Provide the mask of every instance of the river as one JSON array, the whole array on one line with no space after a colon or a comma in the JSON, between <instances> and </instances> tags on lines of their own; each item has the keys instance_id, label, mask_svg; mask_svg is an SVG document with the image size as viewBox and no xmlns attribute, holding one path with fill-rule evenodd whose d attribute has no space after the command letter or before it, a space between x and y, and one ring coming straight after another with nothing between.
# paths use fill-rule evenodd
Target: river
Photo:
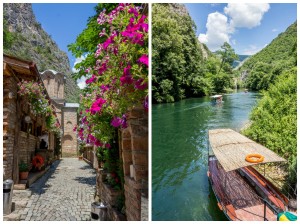
<instances>
[{"instance_id":1,"label":"river","mask_svg":"<svg viewBox=\"0 0 300 224\"><path fill-rule=\"evenodd\" d=\"M226 220L225 216L218 208L216 199L209 184L207 176L207 155L208 129L225 128L230 128L234 130L239 131L248 121L251 110L256 104L259 95L256 93L237 92L223 96L223 103L219 105L213 105L208 97L188 99L176 103L153 105L152 112L152 220L179 220L183 221L188 220Z\"/></svg>"}]
</instances>

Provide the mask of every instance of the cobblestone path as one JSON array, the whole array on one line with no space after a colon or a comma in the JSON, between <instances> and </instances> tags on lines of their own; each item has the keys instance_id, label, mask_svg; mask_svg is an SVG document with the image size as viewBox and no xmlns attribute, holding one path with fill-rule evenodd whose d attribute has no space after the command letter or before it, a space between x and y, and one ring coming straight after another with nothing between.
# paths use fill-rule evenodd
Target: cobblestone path
<instances>
[{"instance_id":1,"label":"cobblestone path","mask_svg":"<svg viewBox=\"0 0 300 224\"><path fill-rule=\"evenodd\" d=\"M62 160L56 161L47 173L36 182L29 189L32 193L26 206L21 212L20 216L20 220L31 221L53 221L74 220L81 221L90 220L91 202L93 202L94 198L96 182L96 173L88 164L83 161L80 161L76 158L63 158Z\"/></svg>"}]
</instances>

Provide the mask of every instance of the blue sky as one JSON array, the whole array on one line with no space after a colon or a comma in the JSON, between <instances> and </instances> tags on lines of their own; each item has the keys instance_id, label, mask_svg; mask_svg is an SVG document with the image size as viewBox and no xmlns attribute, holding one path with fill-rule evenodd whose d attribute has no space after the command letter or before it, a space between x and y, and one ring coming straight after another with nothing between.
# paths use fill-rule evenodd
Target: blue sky
<instances>
[{"instance_id":1,"label":"blue sky","mask_svg":"<svg viewBox=\"0 0 300 224\"><path fill-rule=\"evenodd\" d=\"M282 3L278 4L260 4L256 3L247 5L248 4L203 4L191 3L186 5L191 16L197 26L197 31L196 33L199 40L207 44L210 50L214 51L217 50L224 41L228 41L238 54L254 54L260 50L269 43L297 19L297 4L288 4Z\"/></svg>"},{"instance_id":2,"label":"blue sky","mask_svg":"<svg viewBox=\"0 0 300 224\"><path fill-rule=\"evenodd\" d=\"M98 4L85 4L87 3L69 4L55 3L49 4L42 3L38 4L31 4L35 15L38 22L40 22L43 28L47 33L51 35L53 40L58 44L59 48L67 53L70 61L71 68L74 66L75 59L69 51L68 53L67 45L75 42L76 38L83 30L86 26L88 18L91 16L95 15L94 7Z\"/></svg>"}]
</instances>

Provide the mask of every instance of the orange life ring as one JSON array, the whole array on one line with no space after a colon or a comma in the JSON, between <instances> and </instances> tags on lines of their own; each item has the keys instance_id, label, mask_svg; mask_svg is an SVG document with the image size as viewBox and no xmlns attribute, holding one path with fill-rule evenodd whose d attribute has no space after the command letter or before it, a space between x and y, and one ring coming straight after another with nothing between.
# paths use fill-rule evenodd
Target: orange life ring
<instances>
[{"instance_id":1,"label":"orange life ring","mask_svg":"<svg viewBox=\"0 0 300 224\"><path fill-rule=\"evenodd\" d=\"M264 159L264 157L262 155L258 154L248 154L245 159L247 162L254 163L259 163L263 161Z\"/></svg>"}]
</instances>

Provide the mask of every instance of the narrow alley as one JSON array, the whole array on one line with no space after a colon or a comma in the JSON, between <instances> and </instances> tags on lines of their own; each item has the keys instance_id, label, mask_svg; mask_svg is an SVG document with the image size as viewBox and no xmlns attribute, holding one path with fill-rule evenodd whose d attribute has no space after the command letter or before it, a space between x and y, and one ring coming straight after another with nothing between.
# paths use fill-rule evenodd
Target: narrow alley
<instances>
[{"instance_id":1,"label":"narrow alley","mask_svg":"<svg viewBox=\"0 0 300 224\"><path fill-rule=\"evenodd\" d=\"M96 184L96 173L85 161L80 161L76 158L63 158L63 159L55 162L45 175L36 182L27 190L23 190L15 191L13 199L15 203L15 211L8 216L4 217L4 220L14 220L37 221L41 221L45 220L50 221L86 221L90 220L91 203L94 201L95 188Z\"/></svg>"}]
</instances>

